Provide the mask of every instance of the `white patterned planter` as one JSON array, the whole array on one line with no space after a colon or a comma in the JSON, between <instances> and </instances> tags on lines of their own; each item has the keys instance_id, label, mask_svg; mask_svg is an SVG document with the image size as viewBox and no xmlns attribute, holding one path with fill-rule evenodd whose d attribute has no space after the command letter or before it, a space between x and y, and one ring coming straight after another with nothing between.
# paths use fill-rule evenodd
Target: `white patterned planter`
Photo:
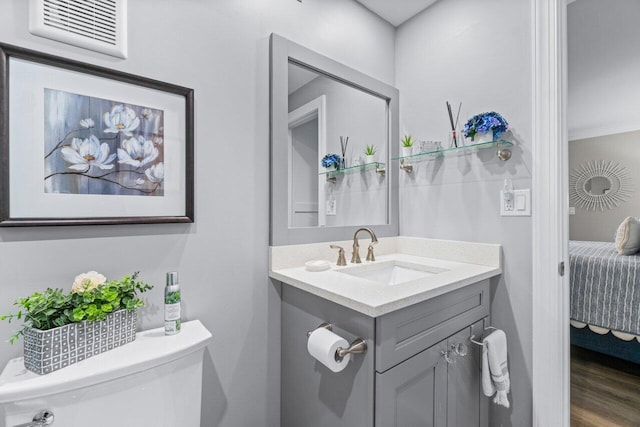
<instances>
[{"instance_id":1,"label":"white patterned planter","mask_svg":"<svg viewBox=\"0 0 640 427\"><path fill-rule=\"evenodd\" d=\"M44 331L32 328L26 328L24 335L24 364L27 369L38 374L47 374L96 355L134 341L136 337L136 331L137 311L120 310L108 315L104 321L90 322L86 321L75 323Z\"/></svg>"}]
</instances>

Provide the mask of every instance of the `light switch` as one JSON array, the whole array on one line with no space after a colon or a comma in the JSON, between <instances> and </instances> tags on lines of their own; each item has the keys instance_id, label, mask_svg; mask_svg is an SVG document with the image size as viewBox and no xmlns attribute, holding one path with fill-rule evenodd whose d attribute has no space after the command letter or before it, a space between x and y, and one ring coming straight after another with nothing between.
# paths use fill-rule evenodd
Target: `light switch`
<instances>
[{"instance_id":1,"label":"light switch","mask_svg":"<svg viewBox=\"0 0 640 427\"><path fill-rule=\"evenodd\" d=\"M531 216L531 189L519 189L517 190L513 190L513 201L512 203L505 201L504 192L501 190L500 199L500 216Z\"/></svg>"},{"instance_id":2,"label":"light switch","mask_svg":"<svg viewBox=\"0 0 640 427\"><path fill-rule=\"evenodd\" d=\"M575 215L575 207L569 207L569 215Z\"/></svg>"}]
</instances>

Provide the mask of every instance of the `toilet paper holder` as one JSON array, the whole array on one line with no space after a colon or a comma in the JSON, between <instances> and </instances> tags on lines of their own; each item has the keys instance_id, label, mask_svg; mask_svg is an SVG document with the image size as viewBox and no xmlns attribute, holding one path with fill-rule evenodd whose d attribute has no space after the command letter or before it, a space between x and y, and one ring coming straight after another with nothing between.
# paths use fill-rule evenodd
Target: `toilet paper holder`
<instances>
[{"instance_id":1,"label":"toilet paper holder","mask_svg":"<svg viewBox=\"0 0 640 427\"><path fill-rule=\"evenodd\" d=\"M344 349L340 347L336 350L336 360L340 360L348 354L362 354L366 353L367 349L367 345L365 340L361 338L357 338L352 342L348 348ZM332 331L333 329L332 325L327 322L322 322L316 329L322 328ZM307 331L307 338L316 330Z\"/></svg>"}]
</instances>

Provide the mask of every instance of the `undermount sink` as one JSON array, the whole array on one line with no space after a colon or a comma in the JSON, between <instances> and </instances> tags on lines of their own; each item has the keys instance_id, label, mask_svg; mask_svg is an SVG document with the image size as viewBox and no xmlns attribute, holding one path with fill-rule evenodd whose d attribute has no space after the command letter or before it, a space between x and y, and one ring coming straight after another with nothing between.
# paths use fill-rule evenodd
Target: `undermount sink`
<instances>
[{"instance_id":1,"label":"undermount sink","mask_svg":"<svg viewBox=\"0 0 640 427\"><path fill-rule=\"evenodd\" d=\"M398 261L388 261L384 262L375 262L352 267L345 268L337 271L347 274L379 283L387 285L396 285L405 283L431 276L448 270L434 267Z\"/></svg>"}]
</instances>

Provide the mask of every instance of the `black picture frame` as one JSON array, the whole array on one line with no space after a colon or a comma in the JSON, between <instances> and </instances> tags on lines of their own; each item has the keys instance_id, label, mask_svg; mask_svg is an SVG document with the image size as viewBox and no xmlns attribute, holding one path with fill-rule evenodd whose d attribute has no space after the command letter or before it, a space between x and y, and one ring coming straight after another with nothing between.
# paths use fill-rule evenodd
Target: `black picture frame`
<instances>
[{"instance_id":1,"label":"black picture frame","mask_svg":"<svg viewBox=\"0 0 640 427\"><path fill-rule=\"evenodd\" d=\"M193 89L44 53L10 45L0 43L0 227L79 225L140 224L163 223L194 223L194 93ZM12 85L11 72L14 63L37 66L45 66L53 72L70 72L70 76L86 75L94 77L108 85L122 85L123 92L129 90L133 87L145 91L150 88L159 97L170 97L171 105L184 103L184 117L179 107L172 113L180 124L179 129L184 128L184 146L174 150L181 152L175 167L184 172L184 179L181 173L175 173L171 176L179 176L179 189L171 198L167 214L160 208L158 214L147 212L155 209L154 205L140 209L141 214L111 215L48 215L48 210L44 209L36 214L13 213L12 192L16 193L14 200L20 198L23 189L17 181L11 182L12 161L11 144L24 144L23 140L11 141L12 112L10 108ZM42 117L34 117L28 123L36 128L44 122L44 113ZM87 200L83 194L78 196L74 195L81 205ZM178 137L172 140L174 148L182 136L182 132L178 132ZM92 204L104 202L92 194ZM109 194L104 195L105 203L109 203L109 197L122 197ZM163 171L160 185L164 185L164 164ZM136 198L144 205L144 196ZM117 102L127 103L127 100L118 99ZM149 196L148 200L160 200ZM144 178L142 171L137 173ZM28 207L22 210L30 211Z\"/></svg>"}]
</instances>

